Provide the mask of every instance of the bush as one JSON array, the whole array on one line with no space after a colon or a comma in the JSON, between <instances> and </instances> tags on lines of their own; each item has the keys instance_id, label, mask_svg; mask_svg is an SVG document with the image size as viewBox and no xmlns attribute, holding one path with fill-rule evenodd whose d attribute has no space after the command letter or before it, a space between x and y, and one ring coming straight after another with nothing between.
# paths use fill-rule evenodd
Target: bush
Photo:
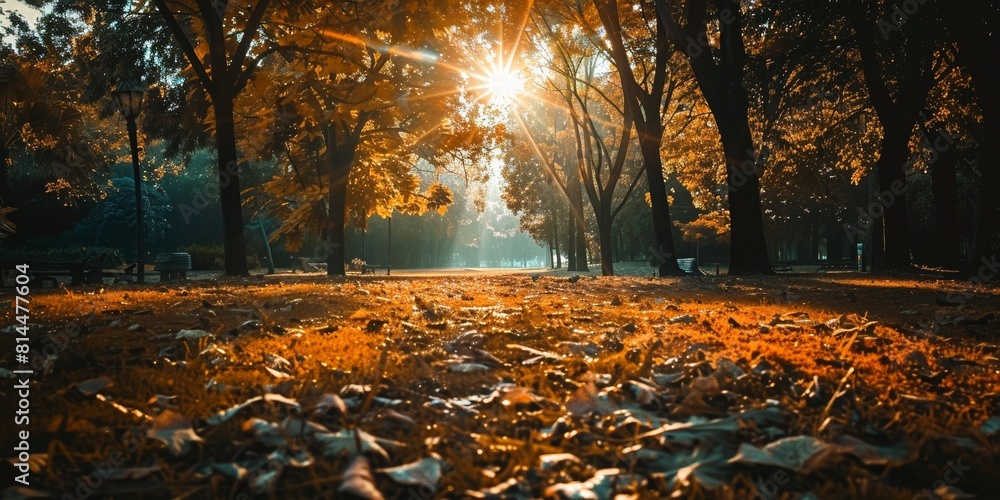
<instances>
[{"instance_id":1,"label":"bush","mask_svg":"<svg viewBox=\"0 0 1000 500\"><path fill-rule=\"evenodd\" d=\"M71 262L85 262L109 269L121 267L125 261L118 249L103 247L68 247L66 248L51 248L31 250L13 249L0 251L0 258L9 259L37 260Z\"/></svg>"},{"instance_id":2,"label":"bush","mask_svg":"<svg viewBox=\"0 0 1000 500\"><path fill-rule=\"evenodd\" d=\"M180 251L191 255L192 270L198 271L205 270L222 270L224 267L224 249L222 245L193 244L181 248Z\"/></svg>"},{"instance_id":3,"label":"bush","mask_svg":"<svg viewBox=\"0 0 1000 500\"><path fill-rule=\"evenodd\" d=\"M220 245L193 244L181 248L179 251L187 253L191 255L192 269L196 271L203 270L223 270L225 262L224 253L224 247ZM253 269L260 267L260 258L254 253L247 254L248 268Z\"/></svg>"}]
</instances>

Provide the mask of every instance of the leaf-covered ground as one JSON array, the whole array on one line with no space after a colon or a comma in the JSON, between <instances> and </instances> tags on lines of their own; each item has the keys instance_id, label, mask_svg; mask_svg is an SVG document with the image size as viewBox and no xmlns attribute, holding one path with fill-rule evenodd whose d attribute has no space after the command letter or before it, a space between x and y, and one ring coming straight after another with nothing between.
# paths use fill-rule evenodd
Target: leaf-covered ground
<instances>
[{"instance_id":1,"label":"leaf-covered ground","mask_svg":"<svg viewBox=\"0 0 1000 500\"><path fill-rule=\"evenodd\" d=\"M5 495L219 498L281 497L466 498L750 498L993 498L1000 473L1000 299L995 288L952 281L881 279L845 274L744 279L717 277L676 279L568 277L543 274L448 278L318 277L277 276L242 280L202 280L169 287L132 285L32 291L31 333L38 374L31 382L32 487L7 489ZM8 327L1 336L4 367L14 366L14 330ZM9 381L0 390L5 409L17 403ZM9 455L12 430L1 435ZM3 478L13 477L15 469L5 462Z\"/></svg>"}]
</instances>

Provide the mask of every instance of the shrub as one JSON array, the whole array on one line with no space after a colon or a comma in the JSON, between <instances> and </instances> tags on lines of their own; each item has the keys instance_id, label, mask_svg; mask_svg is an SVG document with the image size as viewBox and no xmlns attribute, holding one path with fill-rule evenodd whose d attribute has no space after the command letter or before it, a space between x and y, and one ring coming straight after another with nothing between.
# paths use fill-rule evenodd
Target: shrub
<instances>
[{"instance_id":1,"label":"shrub","mask_svg":"<svg viewBox=\"0 0 1000 500\"><path fill-rule=\"evenodd\" d=\"M192 270L220 270L224 268L224 249L222 245L193 244L181 248L180 251L191 255Z\"/></svg>"},{"instance_id":2,"label":"shrub","mask_svg":"<svg viewBox=\"0 0 1000 500\"><path fill-rule=\"evenodd\" d=\"M193 244L181 248L179 251L191 254L192 270L223 270L225 265L224 250L223 245ZM256 253L251 253L247 254L248 268L253 269L260 267L260 260Z\"/></svg>"},{"instance_id":3,"label":"shrub","mask_svg":"<svg viewBox=\"0 0 1000 500\"><path fill-rule=\"evenodd\" d=\"M13 259L76 262L84 261L108 269L121 267L125 261L118 249L103 247L67 247L65 248L51 248L30 250L22 249L12 249L0 251L0 258Z\"/></svg>"}]
</instances>

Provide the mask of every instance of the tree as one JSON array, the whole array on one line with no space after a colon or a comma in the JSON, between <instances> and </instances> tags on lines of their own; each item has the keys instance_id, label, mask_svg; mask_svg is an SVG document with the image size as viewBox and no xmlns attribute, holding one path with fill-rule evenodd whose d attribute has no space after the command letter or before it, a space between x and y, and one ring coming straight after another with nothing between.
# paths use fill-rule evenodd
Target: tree
<instances>
[{"instance_id":1,"label":"tree","mask_svg":"<svg viewBox=\"0 0 1000 500\"><path fill-rule=\"evenodd\" d=\"M81 241L87 241L96 246L109 246L128 247L133 240L136 226L134 188L134 179L126 177L117 177L110 180L111 187L103 200L82 220L71 231L71 235ZM152 246L163 237L165 231L171 226L166 220L167 214L171 209L170 200L156 189L143 185L144 219L143 223L148 243Z\"/></svg>"},{"instance_id":2,"label":"tree","mask_svg":"<svg viewBox=\"0 0 1000 500\"><path fill-rule=\"evenodd\" d=\"M235 276L248 274L240 187L239 160L234 111L234 101L250 80L255 70L266 57L278 51L280 47L263 36L265 22L280 25L292 24L310 5L302 2L273 0L258 0L254 2L230 2L226 0L186 0L180 1L152 0L152 7L160 16L189 64L189 69L211 101L215 140L218 157L218 172L225 252L225 275Z\"/></svg>"},{"instance_id":3,"label":"tree","mask_svg":"<svg viewBox=\"0 0 1000 500\"><path fill-rule=\"evenodd\" d=\"M1000 12L995 2L971 0L950 4L943 13L949 37L958 44L957 61L968 72L978 105L982 112L984 128L980 137L978 164L981 176L979 184L979 202L977 206L975 232L972 248L964 272L975 276L1000 246L1000 223L995 215L1000 209L1000 145L996 139L1000 134L1000 95L996 90L1000 85L1000 79L995 70L995 49L997 42L995 23Z\"/></svg>"},{"instance_id":4,"label":"tree","mask_svg":"<svg viewBox=\"0 0 1000 500\"><path fill-rule=\"evenodd\" d=\"M876 167L878 188L878 200L881 206L884 240L881 246L876 242L873 270L898 270L910 267L909 228L906 206L906 177L904 168L911 155L909 146L917 121L932 88L952 70L953 58L928 28L938 22L933 13L936 3L925 4L917 15L903 23L893 24L888 16L894 12L895 3L872 0L856 0L850 7L847 17L853 28L868 93L883 130Z\"/></svg>"},{"instance_id":5,"label":"tree","mask_svg":"<svg viewBox=\"0 0 1000 500\"><path fill-rule=\"evenodd\" d=\"M450 24L440 6L414 3L403 5L387 2L379 8L344 1L334 14L320 10L299 21L310 29L275 35L292 54L287 61L268 69L271 83L252 89L252 95L266 103L257 110L267 115L269 109L279 109L274 130L265 130L269 150L285 150L290 162L285 175L271 182L267 188L277 202L273 208L288 215L279 233L295 235L289 240L293 247L302 244L302 234L322 221L318 255L328 262L327 272L332 275L344 275L346 225L350 219L365 221L373 212L388 216L393 210L415 213L446 208L443 186L433 184L424 194L419 193L420 179L409 172L417 163L444 170L450 165L474 166L489 152L490 132L476 123L474 108L461 98L462 75L452 69L461 53L440 38L455 35L439 28ZM285 200L296 191L306 198L292 206ZM349 201L353 196L357 217L351 217ZM418 16L419 12L437 12L439 16ZM466 155L455 154L456 150L465 148Z\"/></svg>"},{"instance_id":6,"label":"tree","mask_svg":"<svg viewBox=\"0 0 1000 500\"><path fill-rule=\"evenodd\" d=\"M666 0L655 0L659 21L676 50L684 52L717 124L725 158L731 227L730 274L771 273L765 241L760 195L760 176L763 165L756 152L749 124L749 98L743 83L747 57L743 35L743 17L741 0L715 0L715 12L709 13L707 0L688 0L683 10L675 4L668 4ZM717 33L708 36L713 19L718 24L717 47L712 43ZM683 12L682 23L675 20L678 10Z\"/></svg>"},{"instance_id":7,"label":"tree","mask_svg":"<svg viewBox=\"0 0 1000 500\"><path fill-rule=\"evenodd\" d=\"M619 75L624 102L630 121L634 122L652 205L653 227L657 244L655 258L658 264L659 276L680 276L685 274L677 264L670 211L663 174L663 165L661 157L665 113L671 108L673 92L678 84L669 61L674 53L667 36L665 25L650 5L643 1L636 10L626 5L630 23L623 27L621 9L616 1L594 0L607 40L611 44L610 56Z\"/></svg>"}]
</instances>

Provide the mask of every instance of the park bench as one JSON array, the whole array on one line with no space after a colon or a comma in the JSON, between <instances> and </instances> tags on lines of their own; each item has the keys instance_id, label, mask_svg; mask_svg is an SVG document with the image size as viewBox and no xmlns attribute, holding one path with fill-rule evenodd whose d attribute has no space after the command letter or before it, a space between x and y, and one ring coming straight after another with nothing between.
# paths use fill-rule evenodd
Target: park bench
<instances>
[{"instance_id":1,"label":"park bench","mask_svg":"<svg viewBox=\"0 0 1000 500\"><path fill-rule=\"evenodd\" d=\"M850 259L831 259L826 260L819 260L817 272L823 272L837 270L849 271L850 270L857 270L856 264Z\"/></svg>"},{"instance_id":2,"label":"park bench","mask_svg":"<svg viewBox=\"0 0 1000 500\"><path fill-rule=\"evenodd\" d=\"M69 277L72 286L103 283L103 271L100 267L90 263L86 260L78 262L70 262L12 259L1 259L0 268L6 271L13 271L17 265L28 264L28 275L31 280L42 283L49 282L53 287L57 287L59 283L58 278Z\"/></svg>"},{"instance_id":3,"label":"park bench","mask_svg":"<svg viewBox=\"0 0 1000 500\"><path fill-rule=\"evenodd\" d=\"M365 264L361 266L361 274L375 274L379 271L386 269L384 266L376 265Z\"/></svg>"},{"instance_id":4,"label":"park bench","mask_svg":"<svg viewBox=\"0 0 1000 500\"><path fill-rule=\"evenodd\" d=\"M300 267L303 272L321 272L326 271L327 267L327 262L315 262L306 257L297 257L297 262L299 263Z\"/></svg>"},{"instance_id":5,"label":"park bench","mask_svg":"<svg viewBox=\"0 0 1000 500\"><path fill-rule=\"evenodd\" d=\"M186 272L192 268L191 257L189 253L169 253L157 255L154 262L154 271L160 272L160 282L165 282L180 279L186 279Z\"/></svg>"},{"instance_id":6,"label":"park bench","mask_svg":"<svg viewBox=\"0 0 1000 500\"><path fill-rule=\"evenodd\" d=\"M698 266L695 258L685 258L683 259L677 259L678 265L682 271L684 271L686 275L693 276L704 276L705 274Z\"/></svg>"},{"instance_id":7,"label":"park bench","mask_svg":"<svg viewBox=\"0 0 1000 500\"><path fill-rule=\"evenodd\" d=\"M721 266L726 265L724 266L729 266L729 261L725 260L717 260L715 261L710 261L708 264L715 267L715 275L717 276L721 274Z\"/></svg>"},{"instance_id":8,"label":"park bench","mask_svg":"<svg viewBox=\"0 0 1000 500\"><path fill-rule=\"evenodd\" d=\"M133 263L123 269L104 269L102 272L102 278L111 278L114 284L115 283L121 282L132 283L136 277L135 272L137 268L137 263Z\"/></svg>"},{"instance_id":9,"label":"park bench","mask_svg":"<svg viewBox=\"0 0 1000 500\"><path fill-rule=\"evenodd\" d=\"M792 272L793 270L791 262L783 261L773 262L772 268L774 272Z\"/></svg>"}]
</instances>

